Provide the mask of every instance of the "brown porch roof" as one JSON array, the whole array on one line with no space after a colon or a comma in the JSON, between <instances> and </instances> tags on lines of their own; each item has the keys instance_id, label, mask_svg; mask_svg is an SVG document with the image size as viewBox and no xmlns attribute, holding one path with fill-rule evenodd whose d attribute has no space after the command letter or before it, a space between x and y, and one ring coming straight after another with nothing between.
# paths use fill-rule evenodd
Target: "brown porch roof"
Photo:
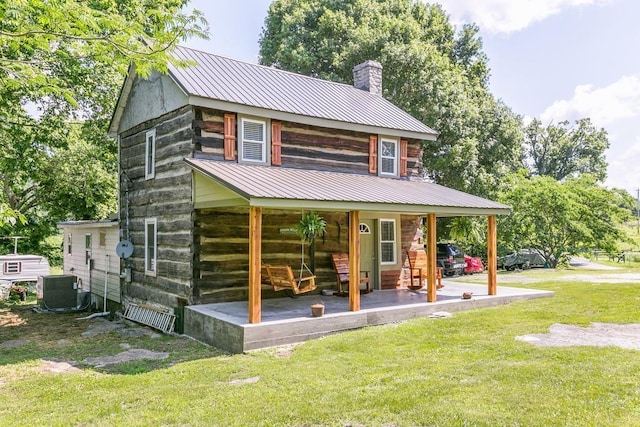
<instances>
[{"instance_id":1,"label":"brown porch roof","mask_svg":"<svg viewBox=\"0 0 640 427\"><path fill-rule=\"evenodd\" d=\"M184 160L196 171L208 178L223 191L233 193L236 197L216 198L209 206L225 206L240 205L264 207L347 211L352 210L422 214L433 213L443 216L488 215L507 214L511 211L509 206L436 184L423 181L414 181L365 175L252 165L192 158ZM206 203L198 203L199 190L196 184L196 207L207 207Z\"/></svg>"}]
</instances>

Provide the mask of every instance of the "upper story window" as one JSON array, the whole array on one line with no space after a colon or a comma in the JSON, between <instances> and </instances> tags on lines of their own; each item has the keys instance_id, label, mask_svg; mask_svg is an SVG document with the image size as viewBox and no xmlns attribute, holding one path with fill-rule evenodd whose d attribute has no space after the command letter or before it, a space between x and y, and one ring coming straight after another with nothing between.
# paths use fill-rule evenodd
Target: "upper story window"
<instances>
[{"instance_id":1,"label":"upper story window","mask_svg":"<svg viewBox=\"0 0 640 427\"><path fill-rule=\"evenodd\" d=\"M398 140L380 138L380 175L387 175L398 176Z\"/></svg>"},{"instance_id":2,"label":"upper story window","mask_svg":"<svg viewBox=\"0 0 640 427\"><path fill-rule=\"evenodd\" d=\"M241 118L240 133L240 145L239 150L241 154L241 161L245 162L260 163L267 163L267 122L263 120L259 120L246 118Z\"/></svg>"},{"instance_id":3,"label":"upper story window","mask_svg":"<svg viewBox=\"0 0 640 427\"><path fill-rule=\"evenodd\" d=\"M146 132L145 149L145 179L149 179L154 178L155 174L155 151L156 132L154 128L153 130Z\"/></svg>"}]
</instances>

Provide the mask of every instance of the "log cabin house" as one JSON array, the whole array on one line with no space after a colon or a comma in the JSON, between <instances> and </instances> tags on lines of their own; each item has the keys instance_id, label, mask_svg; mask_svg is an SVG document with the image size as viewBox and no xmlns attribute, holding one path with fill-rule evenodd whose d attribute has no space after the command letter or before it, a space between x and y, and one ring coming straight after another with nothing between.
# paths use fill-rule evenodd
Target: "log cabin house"
<instances>
[{"instance_id":1,"label":"log cabin house","mask_svg":"<svg viewBox=\"0 0 640 427\"><path fill-rule=\"evenodd\" d=\"M174 309L192 305L232 301L247 301L249 324L261 323L261 300L283 296L261 283L262 264L300 265L301 241L293 231L303 212L315 211L327 221L326 231L315 243L316 292L337 286L329 254L335 252L349 252L350 272L370 271L372 289L392 289L402 284L406 250L422 236L421 223L426 220L428 247L431 251L427 299L435 302L435 221L437 216L480 215L489 218L489 293L495 293L495 215L509 213L508 206L425 181L422 172L423 140L435 140L437 133L382 97L382 66L372 60L354 67L354 85L326 81L181 47L173 55L194 64L185 68L169 67L168 75L154 73L147 79L139 78L132 67L123 86L110 126L110 134L119 139L119 210L121 235L135 245L133 255L122 263L122 300ZM359 311L358 281L350 281L349 309Z\"/></svg>"}]
</instances>

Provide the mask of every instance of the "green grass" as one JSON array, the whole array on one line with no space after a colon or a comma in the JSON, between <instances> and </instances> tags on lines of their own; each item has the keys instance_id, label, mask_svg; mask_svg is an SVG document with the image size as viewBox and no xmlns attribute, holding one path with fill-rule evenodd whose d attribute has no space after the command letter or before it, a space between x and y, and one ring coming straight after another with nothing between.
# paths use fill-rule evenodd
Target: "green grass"
<instances>
[{"instance_id":1,"label":"green grass","mask_svg":"<svg viewBox=\"0 0 640 427\"><path fill-rule=\"evenodd\" d=\"M640 287L636 284L591 284L562 281L562 277L572 273L535 271L519 273L523 278L535 277L546 280L526 287L554 290L557 296L498 307L458 313L449 319L422 319L339 334L298 345L291 350L271 349L240 355L223 354L182 338L143 339L132 344L145 348L163 348L172 353L172 362L113 371L84 368L78 373L42 373L40 357L55 357L60 360L80 360L90 354L115 354L124 340L113 333L99 339L77 336L83 325L69 321L75 343L61 351L50 338L19 348L0 351L0 425L206 425L243 426L252 425L481 426L512 425L535 426L634 426L640 418L640 352L615 348L579 347L537 347L514 339L520 335L545 332L556 322L585 326L592 322L637 323L640 303ZM6 340L7 330L24 326L0 326L0 342ZM236 382L258 377L257 382Z\"/></svg>"}]
</instances>

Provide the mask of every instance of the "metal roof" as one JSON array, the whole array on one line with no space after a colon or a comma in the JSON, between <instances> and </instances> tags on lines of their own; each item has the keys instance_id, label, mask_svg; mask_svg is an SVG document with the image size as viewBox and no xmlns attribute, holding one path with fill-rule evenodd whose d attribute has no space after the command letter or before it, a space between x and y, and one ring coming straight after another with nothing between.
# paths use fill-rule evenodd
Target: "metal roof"
<instances>
[{"instance_id":1,"label":"metal roof","mask_svg":"<svg viewBox=\"0 0 640 427\"><path fill-rule=\"evenodd\" d=\"M230 190L244 200L246 205L268 207L375 211L424 214L435 213L444 216L509 214L511 208L502 204L430 182L378 177L378 176L240 164L233 162L226 162L192 158L184 159L191 167L225 188Z\"/></svg>"},{"instance_id":2,"label":"metal roof","mask_svg":"<svg viewBox=\"0 0 640 427\"><path fill-rule=\"evenodd\" d=\"M180 46L172 53L177 59L196 62L195 66L179 68L170 65L170 74L195 104L193 97L228 102L241 105L314 118L399 131L410 132L408 136L425 139L435 139L437 132L383 98L350 85L323 80L264 66L244 62Z\"/></svg>"}]
</instances>

